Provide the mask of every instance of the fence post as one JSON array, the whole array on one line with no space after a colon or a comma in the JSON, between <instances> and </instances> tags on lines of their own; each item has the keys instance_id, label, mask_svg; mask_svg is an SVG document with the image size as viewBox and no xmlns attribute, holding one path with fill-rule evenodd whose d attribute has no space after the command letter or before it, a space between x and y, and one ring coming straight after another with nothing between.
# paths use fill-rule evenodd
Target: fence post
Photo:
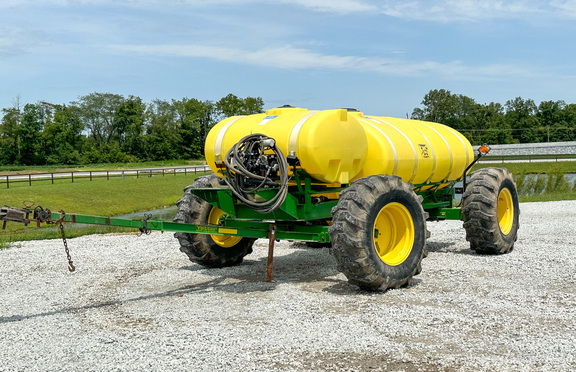
<instances>
[{"instance_id":1,"label":"fence post","mask_svg":"<svg viewBox=\"0 0 576 372\"><path fill-rule=\"evenodd\" d=\"M29 177L29 186L31 186L31 176L29 173L28 177L29 175L28 179Z\"/></svg>"},{"instance_id":2,"label":"fence post","mask_svg":"<svg viewBox=\"0 0 576 372\"><path fill-rule=\"evenodd\" d=\"M90 176L90 181L92 181L92 171L89 172Z\"/></svg>"},{"instance_id":3,"label":"fence post","mask_svg":"<svg viewBox=\"0 0 576 372\"><path fill-rule=\"evenodd\" d=\"M74 172L71 172L71 182L74 183Z\"/></svg>"},{"instance_id":4,"label":"fence post","mask_svg":"<svg viewBox=\"0 0 576 372\"><path fill-rule=\"evenodd\" d=\"M107 180L109 180L109 171L107 170L106 172Z\"/></svg>"},{"instance_id":5,"label":"fence post","mask_svg":"<svg viewBox=\"0 0 576 372\"><path fill-rule=\"evenodd\" d=\"M123 181L124 179L124 170L122 170L121 175Z\"/></svg>"},{"instance_id":6,"label":"fence post","mask_svg":"<svg viewBox=\"0 0 576 372\"><path fill-rule=\"evenodd\" d=\"M6 179L7 189L9 188L9 177L10 176L6 175Z\"/></svg>"},{"instance_id":7,"label":"fence post","mask_svg":"<svg viewBox=\"0 0 576 372\"><path fill-rule=\"evenodd\" d=\"M54 173L51 173L51 183L54 184Z\"/></svg>"},{"instance_id":8,"label":"fence post","mask_svg":"<svg viewBox=\"0 0 576 372\"><path fill-rule=\"evenodd\" d=\"M185 175L186 177L187 175L187 167L184 167Z\"/></svg>"},{"instance_id":9,"label":"fence post","mask_svg":"<svg viewBox=\"0 0 576 372\"><path fill-rule=\"evenodd\" d=\"M139 177L139 170L136 170L136 173L138 179Z\"/></svg>"}]
</instances>

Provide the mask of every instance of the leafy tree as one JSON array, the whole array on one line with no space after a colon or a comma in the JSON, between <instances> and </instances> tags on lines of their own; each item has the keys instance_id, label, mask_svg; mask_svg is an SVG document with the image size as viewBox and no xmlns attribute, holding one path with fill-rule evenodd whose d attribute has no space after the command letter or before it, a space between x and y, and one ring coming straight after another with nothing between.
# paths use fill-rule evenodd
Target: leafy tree
<instances>
[{"instance_id":1,"label":"leafy tree","mask_svg":"<svg viewBox=\"0 0 576 372\"><path fill-rule=\"evenodd\" d=\"M32 104L26 104L23 110L21 122L17 131L19 139L19 156L17 162L23 165L30 165L43 164L45 160L44 148L42 145L42 138L41 134L43 129L43 122L44 112L38 105Z\"/></svg>"},{"instance_id":2,"label":"leafy tree","mask_svg":"<svg viewBox=\"0 0 576 372\"><path fill-rule=\"evenodd\" d=\"M155 100L147 106L139 97L95 92L81 97L66 106L44 102L28 104L21 110L19 103L13 108L3 109L0 124L0 164L63 164L136 161L143 159L152 160L182 158L197 158L202 157L205 137L215 123L226 116L243 115L261 112L263 108L263 100L258 97L239 98L232 93L215 102L187 98L169 101Z\"/></svg>"},{"instance_id":3,"label":"leafy tree","mask_svg":"<svg viewBox=\"0 0 576 372\"><path fill-rule=\"evenodd\" d=\"M220 119L233 116L254 114L262 112L264 104L262 98L258 97L248 97L244 99L240 98L233 94L229 94L221 99L216 103L216 112Z\"/></svg>"},{"instance_id":4,"label":"leafy tree","mask_svg":"<svg viewBox=\"0 0 576 372\"><path fill-rule=\"evenodd\" d=\"M573 118L564 101L561 100L557 101L544 101L539 104L536 116L538 118L540 127L543 134L548 142L561 141L569 140L574 137L572 131L568 129L574 121Z\"/></svg>"},{"instance_id":5,"label":"leafy tree","mask_svg":"<svg viewBox=\"0 0 576 372\"><path fill-rule=\"evenodd\" d=\"M432 90L425 95L421 103L425 107L413 109L412 118L414 119L429 121L448 125L458 116L459 108L458 96L454 95L448 90L441 89L439 90Z\"/></svg>"},{"instance_id":6,"label":"leafy tree","mask_svg":"<svg viewBox=\"0 0 576 372\"><path fill-rule=\"evenodd\" d=\"M539 123L537 117L535 116L537 108L533 100L529 99L525 100L520 97L518 97L512 100L508 100L505 105L506 113L504 118L507 125L511 128L517 129L518 130L513 132L513 137L521 143L537 142L541 142L546 140L539 129Z\"/></svg>"},{"instance_id":7,"label":"leafy tree","mask_svg":"<svg viewBox=\"0 0 576 372\"><path fill-rule=\"evenodd\" d=\"M502 104L492 102L486 105L476 104L471 114L472 120L473 122L471 128L477 128L477 131L469 131L472 133L471 140L472 144L481 144L485 143L492 144L512 143L512 133L509 127L504 121L504 109Z\"/></svg>"},{"instance_id":8,"label":"leafy tree","mask_svg":"<svg viewBox=\"0 0 576 372\"><path fill-rule=\"evenodd\" d=\"M114 136L118 134L117 126L115 122L117 110L126 99L122 96L117 94L105 93L92 93L87 95L79 97L79 101L71 103L78 107L81 117L86 129L89 131L89 135L93 138L95 145L98 147L105 143L109 142Z\"/></svg>"},{"instance_id":9,"label":"leafy tree","mask_svg":"<svg viewBox=\"0 0 576 372\"><path fill-rule=\"evenodd\" d=\"M8 108L2 109L3 115L0 125L0 164L5 165L16 164L19 159L19 145L20 141L18 129L20 121L21 113L19 108L14 107L12 108Z\"/></svg>"},{"instance_id":10,"label":"leafy tree","mask_svg":"<svg viewBox=\"0 0 576 372\"><path fill-rule=\"evenodd\" d=\"M566 126L565 135L563 138L572 141L576 140L576 104L567 104L564 109L564 117L566 122Z\"/></svg>"},{"instance_id":11,"label":"leafy tree","mask_svg":"<svg viewBox=\"0 0 576 372\"><path fill-rule=\"evenodd\" d=\"M146 159L164 160L181 158L182 155L179 149L179 143L181 143L181 139L176 120L177 113L174 107L170 102L156 99L148 107L146 113L146 132L144 148Z\"/></svg>"},{"instance_id":12,"label":"leafy tree","mask_svg":"<svg viewBox=\"0 0 576 372\"><path fill-rule=\"evenodd\" d=\"M121 151L140 157L144 155L143 142L145 105L139 97L130 96L128 99L119 104L114 117L113 126L113 130L111 140L115 140L119 142Z\"/></svg>"},{"instance_id":13,"label":"leafy tree","mask_svg":"<svg viewBox=\"0 0 576 372\"><path fill-rule=\"evenodd\" d=\"M204 141L205 136L210 125L210 121L213 116L214 104L208 100L203 102L196 99L183 98L181 101L171 100L176 113L177 123L179 127L180 143L180 150L183 158L192 158L192 159L201 157L203 153Z\"/></svg>"},{"instance_id":14,"label":"leafy tree","mask_svg":"<svg viewBox=\"0 0 576 372\"><path fill-rule=\"evenodd\" d=\"M80 162L80 154L84 141L84 137L81 133L83 128L83 124L80 120L78 110L73 107L69 107L65 105L53 105L54 113L52 121L45 124L43 134L47 156L46 161L50 164L76 164Z\"/></svg>"}]
</instances>

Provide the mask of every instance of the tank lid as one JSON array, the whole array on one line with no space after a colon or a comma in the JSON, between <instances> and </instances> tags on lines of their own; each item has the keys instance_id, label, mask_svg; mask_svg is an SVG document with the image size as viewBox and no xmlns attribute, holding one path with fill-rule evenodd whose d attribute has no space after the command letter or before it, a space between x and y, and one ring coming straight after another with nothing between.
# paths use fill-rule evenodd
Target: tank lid
<instances>
[{"instance_id":1,"label":"tank lid","mask_svg":"<svg viewBox=\"0 0 576 372\"><path fill-rule=\"evenodd\" d=\"M288 105L284 105L284 106L272 109L270 109L266 111L266 115L271 116L276 116L288 113L300 111L308 111L305 109L299 108Z\"/></svg>"}]
</instances>

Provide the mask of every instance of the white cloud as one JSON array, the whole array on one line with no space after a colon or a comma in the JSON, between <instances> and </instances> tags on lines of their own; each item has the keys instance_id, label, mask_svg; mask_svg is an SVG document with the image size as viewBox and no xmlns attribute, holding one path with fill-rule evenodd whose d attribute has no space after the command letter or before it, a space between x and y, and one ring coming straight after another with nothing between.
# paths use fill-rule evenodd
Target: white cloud
<instances>
[{"instance_id":1,"label":"white cloud","mask_svg":"<svg viewBox=\"0 0 576 372\"><path fill-rule=\"evenodd\" d=\"M538 74L525 67L501 64L497 64L481 66L470 66L460 61L443 62L429 61L408 61L400 59L386 58L373 58L357 56L348 56L328 55L289 46L251 50L201 45L169 45L115 45L107 47L115 53L135 53L156 55L214 59L214 60L284 69L321 69L335 71L346 71L375 73L396 76L408 76L439 75L446 78L472 80L499 78L514 76L530 77Z\"/></svg>"},{"instance_id":2,"label":"white cloud","mask_svg":"<svg viewBox=\"0 0 576 372\"><path fill-rule=\"evenodd\" d=\"M0 58L7 56L17 55L27 53L30 49L35 47L44 43L46 39L46 35L42 31L34 30L28 30L8 28L0 28Z\"/></svg>"},{"instance_id":3,"label":"white cloud","mask_svg":"<svg viewBox=\"0 0 576 372\"><path fill-rule=\"evenodd\" d=\"M424 20L440 22L463 21L472 21L486 19L509 18L516 18L540 14L542 14L550 8L538 1L509 1L487 0L441 0L433 2L420 0L408 1L398 1L392 0L383 2L385 3L380 7L382 13L394 17L406 19Z\"/></svg>"},{"instance_id":4,"label":"white cloud","mask_svg":"<svg viewBox=\"0 0 576 372\"><path fill-rule=\"evenodd\" d=\"M362 13L375 15L380 14L403 19L424 20L434 22L473 21L487 19L523 18L535 16L554 19L559 18L576 17L576 0L552 0L548 1L534 0L208 0L37 0L3 0L0 4L0 8L35 6L63 6L78 5L103 6L107 5L136 7L147 6L157 6L168 7L174 5L208 8L228 4L242 5L242 4L258 6L258 4L277 5L281 4L302 7L313 11L338 14L343 15L347 14Z\"/></svg>"},{"instance_id":5,"label":"white cloud","mask_svg":"<svg viewBox=\"0 0 576 372\"><path fill-rule=\"evenodd\" d=\"M567 16L574 18L576 18L576 0L555 0L551 2L552 6L561 12L562 12Z\"/></svg>"},{"instance_id":6,"label":"white cloud","mask_svg":"<svg viewBox=\"0 0 576 372\"><path fill-rule=\"evenodd\" d=\"M317 11L324 12L345 14L363 12L361 13L372 12L377 13L379 9L377 5L369 3L365 1L351 0L282 0L283 3L297 5Z\"/></svg>"}]
</instances>

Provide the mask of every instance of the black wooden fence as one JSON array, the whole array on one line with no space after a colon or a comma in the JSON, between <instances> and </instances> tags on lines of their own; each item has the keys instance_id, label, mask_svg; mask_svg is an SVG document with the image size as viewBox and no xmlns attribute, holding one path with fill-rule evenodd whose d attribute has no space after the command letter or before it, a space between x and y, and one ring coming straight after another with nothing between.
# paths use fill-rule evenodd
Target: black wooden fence
<instances>
[{"instance_id":1,"label":"black wooden fence","mask_svg":"<svg viewBox=\"0 0 576 372\"><path fill-rule=\"evenodd\" d=\"M134 176L137 178L144 177L161 176L182 174L183 175L200 173L210 171L209 165L201 165L199 166L171 167L167 168L156 168L138 169L116 170L80 171L69 171L19 174L0 175L0 185L4 184L8 189L11 184L20 183L28 183L31 187L34 182L44 181L43 182L49 181L53 184L55 180L71 180L72 183L80 179L88 179L91 181L97 178L106 178L107 180L117 177L125 178L123 177Z\"/></svg>"}]
</instances>

